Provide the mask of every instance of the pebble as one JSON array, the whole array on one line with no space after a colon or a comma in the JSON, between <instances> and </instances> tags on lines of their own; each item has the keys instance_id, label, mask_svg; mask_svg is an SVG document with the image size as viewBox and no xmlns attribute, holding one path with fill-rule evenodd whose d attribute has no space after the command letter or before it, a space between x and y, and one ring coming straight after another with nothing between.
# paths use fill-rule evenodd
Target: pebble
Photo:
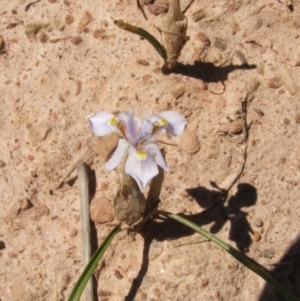
<instances>
[{"instance_id":1,"label":"pebble","mask_svg":"<svg viewBox=\"0 0 300 301\"><path fill-rule=\"evenodd\" d=\"M197 136L195 132L190 130L186 129L180 137L179 139L178 146L183 150L190 154L194 154L198 152L200 150L201 146L201 145Z\"/></svg>"},{"instance_id":2,"label":"pebble","mask_svg":"<svg viewBox=\"0 0 300 301\"><path fill-rule=\"evenodd\" d=\"M290 124L290 120L288 118L284 118L283 122L285 126L286 125L289 125Z\"/></svg>"},{"instance_id":3,"label":"pebble","mask_svg":"<svg viewBox=\"0 0 300 301\"><path fill-rule=\"evenodd\" d=\"M4 161L0 160L0 168L2 168L6 166L6 163Z\"/></svg>"},{"instance_id":4,"label":"pebble","mask_svg":"<svg viewBox=\"0 0 300 301\"><path fill-rule=\"evenodd\" d=\"M199 22L199 21L207 16L205 12L201 9L197 11L192 15L192 20L195 22Z\"/></svg>"},{"instance_id":5,"label":"pebble","mask_svg":"<svg viewBox=\"0 0 300 301\"><path fill-rule=\"evenodd\" d=\"M235 121L231 122L231 123L229 127L229 133L236 135L241 134L243 130L243 127L241 121Z\"/></svg>"},{"instance_id":6,"label":"pebble","mask_svg":"<svg viewBox=\"0 0 300 301\"><path fill-rule=\"evenodd\" d=\"M70 237L73 237L77 235L77 230L74 228L72 228L69 233Z\"/></svg>"},{"instance_id":7,"label":"pebble","mask_svg":"<svg viewBox=\"0 0 300 301\"><path fill-rule=\"evenodd\" d=\"M83 40L80 36L76 36L71 38L71 43L75 45L78 45L83 42Z\"/></svg>"},{"instance_id":8,"label":"pebble","mask_svg":"<svg viewBox=\"0 0 300 301\"><path fill-rule=\"evenodd\" d=\"M300 113L296 113L295 117L294 117L296 124L300 124Z\"/></svg>"},{"instance_id":9,"label":"pebble","mask_svg":"<svg viewBox=\"0 0 300 301\"><path fill-rule=\"evenodd\" d=\"M226 50L228 45L226 44L228 43L224 42L226 41L221 38L216 37L214 42L214 46L219 49L224 51Z\"/></svg>"},{"instance_id":10,"label":"pebble","mask_svg":"<svg viewBox=\"0 0 300 301\"><path fill-rule=\"evenodd\" d=\"M237 51L236 49L235 54L238 58L242 64L248 64L247 58L246 57L244 53L238 50Z\"/></svg>"},{"instance_id":11,"label":"pebble","mask_svg":"<svg viewBox=\"0 0 300 301\"><path fill-rule=\"evenodd\" d=\"M149 254L149 260L153 260L160 256L161 255L163 251L163 247L162 243L157 241L153 241L153 242L150 247Z\"/></svg>"},{"instance_id":12,"label":"pebble","mask_svg":"<svg viewBox=\"0 0 300 301\"><path fill-rule=\"evenodd\" d=\"M38 37L39 41L42 43L46 43L48 40L48 35L46 33L42 32L41 32Z\"/></svg>"},{"instance_id":13,"label":"pebble","mask_svg":"<svg viewBox=\"0 0 300 301\"><path fill-rule=\"evenodd\" d=\"M263 63L260 63L256 69L256 72L261 75L264 76L265 72L265 67Z\"/></svg>"},{"instance_id":14,"label":"pebble","mask_svg":"<svg viewBox=\"0 0 300 301\"><path fill-rule=\"evenodd\" d=\"M263 20L262 19L258 19L256 23L253 28L253 30L257 30L261 28L263 24Z\"/></svg>"},{"instance_id":15,"label":"pebble","mask_svg":"<svg viewBox=\"0 0 300 301\"><path fill-rule=\"evenodd\" d=\"M26 199L21 199L23 200L18 200L15 202L13 204L10 209L10 215L12 218L16 218L18 216L23 212L26 210L27 210L32 207L30 202Z\"/></svg>"},{"instance_id":16,"label":"pebble","mask_svg":"<svg viewBox=\"0 0 300 301\"><path fill-rule=\"evenodd\" d=\"M147 6L148 10L154 15L157 15L155 16L162 14L162 13L166 13L168 11L168 7L166 5L154 4L150 4L148 5Z\"/></svg>"},{"instance_id":17,"label":"pebble","mask_svg":"<svg viewBox=\"0 0 300 301\"><path fill-rule=\"evenodd\" d=\"M185 92L185 88L183 87L176 89L171 92L171 94L176 100L180 98Z\"/></svg>"},{"instance_id":18,"label":"pebble","mask_svg":"<svg viewBox=\"0 0 300 301\"><path fill-rule=\"evenodd\" d=\"M282 85L281 80L276 77L272 77L267 79L267 84L269 88L276 89L280 88Z\"/></svg>"},{"instance_id":19,"label":"pebble","mask_svg":"<svg viewBox=\"0 0 300 301\"><path fill-rule=\"evenodd\" d=\"M116 271L115 269L114 274L116 277L116 278L121 279L123 278L123 276L117 269Z\"/></svg>"},{"instance_id":20,"label":"pebble","mask_svg":"<svg viewBox=\"0 0 300 301\"><path fill-rule=\"evenodd\" d=\"M69 25L73 23L74 21L74 17L72 15L68 14L67 16L66 14L65 20L65 24Z\"/></svg>"},{"instance_id":21,"label":"pebble","mask_svg":"<svg viewBox=\"0 0 300 301\"><path fill-rule=\"evenodd\" d=\"M50 131L51 127L48 123L44 122L31 127L29 131L29 135L30 143L33 145L31 146L36 146L44 140L45 140L47 133Z\"/></svg>"},{"instance_id":22,"label":"pebble","mask_svg":"<svg viewBox=\"0 0 300 301\"><path fill-rule=\"evenodd\" d=\"M5 47L5 43L2 36L0 34L0 50L3 50Z\"/></svg>"},{"instance_id":23,"label":"pebble","mask_svg":"<svg viewBox=\"0 0 300 301\"><path fill-rule=\"evenodd\" d=\"M268 249L266 249L262 252L262 256L269 259L273 258L274 254L275 254L275 250L272 248Z\"/></svg>"},{"instance_id":24,"label":"pebble","mask_svg":"<svg viewBox=\"0 0 300 301\"><path fill-rule=\"evenodd\" d=\"M112 205L110 201L104 197L100 197L100 198L93 199L90 205L90 214L91 220L92 220L96 223L104 223L113 221L114 218L113 209Z\"/></svg>"},{"instance_id":25,"label":"pebble","mask_svg":"<svg viewBox=\"0 0 300 301\"><path fill-rule=\"evenodd\" d=\"M106 183L101 183L100 186L100 190L103 191L107 190L108 188L108 184Z\"/></svg>"},{"instance_id":26,"label":"pebble","mask_svg":"<svg viewBox=\"0 0 300 301\"><path fill-rule=\"evenodd\" d=\"M208 279L204 278L202 279L201 280L201 287L206 287L204 286L208 285L209 282Z\"/></svg>"},{"instance_id":27,"label":"pebble","mask_svg":"<svg viewBox=\"0 0 300 301\"><path fill-rule=\"evenodd\" d=\"M206 34L203 32L198 32L197 37L200 41L206 44L210 44L210 41Z\"/></svg>"},{"instance_id":28,"label":"pebble","mask_svg":"<svg viewBox=\"0 0 300 301\"><path fill-rule=\"evenodd\" d=\"M255 231L254 232L253 237L253 241L256 242L260 241L261 239L261 234L259 232Z\"/></svg>"},{"instance_id":29,"label":"pebble","mask_svg":"<svg viewBox=\"0 0 300 301\"><path fill-rule=\"evenodd\" d=\"M101 137L97 137L96 150L97 153L106 161L108 160L110 156L116 148L120 137L115 133L111 133L111 134Z\"/></svg>"},{"instance_id":30,"label":"pebble","mask_svg":"<svg viewBox=\"0 0 300 301\"><path fill-rule=\"evenodd\" d=\"M2 242L0 239L0 250L2 250L6 248L6 246L3 240Z\"/></svg>"},{"instance_id":31,"label":"pebble","mask_svg":"<svg viewBox=\"0 0 300 301\"><path fill-rule=\"evenodd\" d=\"M255 226L258 227L262 227L263 225L263 221L261 219L257 218L255 220Z\"/></svg>"},{"instance_id":32,"label":"pebble","mask_svg":"<svg viewBox=\"0 0 300 301\"><path fill-rule=\"evenodd\" d=\"M143 66L149 66L150 65L148 61L141 59L137 60L138 63Z\"/></svg>"},{"instance_id":33,"label":"pebble","mask_svg":"<svg viewBox=\"0 0 300 301\"><path fill-rule=\"evenodd\" d=\"M263 117L265 115L263 111L257 108L254 108L252 109L253 111L254 112L261 117Z\"/></svg>"}]
</instances>

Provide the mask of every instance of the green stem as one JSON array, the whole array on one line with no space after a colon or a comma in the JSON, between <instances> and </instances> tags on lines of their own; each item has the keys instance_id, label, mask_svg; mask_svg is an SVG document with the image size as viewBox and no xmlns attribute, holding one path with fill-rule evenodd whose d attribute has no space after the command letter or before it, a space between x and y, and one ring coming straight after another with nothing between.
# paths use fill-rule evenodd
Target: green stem
<instances>
[{"instance_id":1,"label":"green stem","mask_svg":"<svg viewBox=\"0 0 300 301\"><path fill-rule=\"evenodd\" d=\"M185 225L217 244L245 266L251 270L262 278L281 294L290 301L300 301L300 299L298 298L278 282L267 272L255 263L246 257L228 244L218 238L212 234L202 228L196 224L178 215L174 214L164 211L159 211L156 213L166 216L175 220Z\"/></svg>"},{"instance_id":2,"label":"green stem","mask_svg":"<svg viewBox=\"0 0 300 301\"><path fill-rule=\"evenodd\" d=\"M68 300L69 301L77 301L79 300L86 285L96 268L98 264L105 252L107 248L108 247L115 236L115 235L121 231L121 224L119 224L112 230L92 257L90 261L84 270L77 282Z\"/></svg>"}]
</instances>

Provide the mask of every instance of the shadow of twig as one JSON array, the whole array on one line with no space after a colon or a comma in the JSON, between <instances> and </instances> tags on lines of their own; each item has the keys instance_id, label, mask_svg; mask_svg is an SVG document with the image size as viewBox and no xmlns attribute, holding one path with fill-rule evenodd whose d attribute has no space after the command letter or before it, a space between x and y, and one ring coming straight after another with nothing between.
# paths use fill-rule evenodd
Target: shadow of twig
<instances>
[{"instance_id":1,"label":"shadow of twig","mask_svg":"<svg viewBox=\"0 0 300 301\"><path fill-rule=\"evenodd\" d=\"M254 69L258 66L254 65L250 65L246 64L238 65L216 66L212 63L206 62L195 61L193 65L186 65L179 63L177 65L174 69L170 70L163 70L163 74L168 74L172 73L179 74L195 78L200 79L208 83L215 82L224 82L227 78L229 73L239 69L245 70L249 70Z\"/></svg>"}]
</instances>

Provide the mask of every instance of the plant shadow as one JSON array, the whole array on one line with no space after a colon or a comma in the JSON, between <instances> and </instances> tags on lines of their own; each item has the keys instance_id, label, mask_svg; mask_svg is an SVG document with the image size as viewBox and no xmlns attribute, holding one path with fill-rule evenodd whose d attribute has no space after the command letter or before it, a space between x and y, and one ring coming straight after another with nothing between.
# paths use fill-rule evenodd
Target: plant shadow
<instances>
[{"instance_id":1,"label":"plant shadow","mask_svg":"<svg viewBox=\"0 0 300 301\"><path fill-rule=\"evenodd\" d=\"M204 211L193 215L186 215L182 214L182 216L195 223L201 226L213 223L209 230L212 234L220 231L228 220L231 223L230 227L229 238L234 241L239 249L243 252L247 251L251 243L251 237L250 235L253 231L247 219L247 213L240 208L252 206L256 203L257 197L256 188L249 184L245 183L240 183L238 187L237 193L229 198L227 207L225 204L227 197L227 191L221 190L210 190L204 187L200 187L187 189L187 191L197 202L200 206L206 208ZM143 279L146 274L148 269L150 244L153 240L164 241L164 240L177 239L194 234L194 231L182 224L174 220L168 218L162 220L150 219L145 228L139 231L144 238L144 246L142 266L137 276L134 280L125 301L130 301L134 300L138 289L142 283Z\"/></svg>"},{"instance_id":2,"label":"plant shadow","mask_svg":"<svg viewBox=\"0 0 300 301\"><path fill-rule=\"evenodd\" d=\"M219 82L223 82L227 80L228 74L238 69L247 70L255 69L257 67L255 64L249 65L250 64L235 65L231 64L226 66L216 66L212 63L208 62L195 61L192 65L186 65L179 63L177 65L174 69L170 70L163 70L163 73L167 75L172 73L179 74L194 78L203 80L203 81L208 83L215 82L213 83Z\"/></svg>"},{"instance_id":3,"label":"plant shadow","mask_svg":"<svg viewBox=\"0 0 300 301\"><path fill-rule=\"evenodd\" d=\"M271 276L285 287L292 293L296 296L300 296L300 236L294 243L293 243L279 262L275 264L275 268L270 272ZM258 301L286 301L288 300L276 291L268 284L266 284L264 289Z\"/></svg>"}]
</instances>

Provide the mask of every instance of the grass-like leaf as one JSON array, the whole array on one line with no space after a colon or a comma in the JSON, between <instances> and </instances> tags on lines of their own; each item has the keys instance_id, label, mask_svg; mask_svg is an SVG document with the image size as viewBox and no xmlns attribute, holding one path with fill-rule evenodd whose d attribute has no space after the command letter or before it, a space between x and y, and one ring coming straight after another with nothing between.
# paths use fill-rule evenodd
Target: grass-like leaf
<instances>
[{"instance_id":1,"label":"grass-like leaf","mask_svg":"<svg viewBox=\"0 0 300 301\"><path fill-rule=\"evenodd\" d=\"M89 263L84 270L74 288L68 300L69 301L77 301L79 300L86 285L96 268L98 264L105 252L107 248L108 247L115 236L115 235L121 231L121 224L119 224L112 230L92 257Z\"/></svg>"},{"instance_id":2,"label":"grass-like leaf","mask_svg":"<svg viewBox=\"0 0 300 301\"><path fill-rule=\"evenodd\" d=\"M145 30L139 27L134 26L130 24L126 23L121 20L115 20L114 23L120 28L126 30L130 32L138 35L147 40L157 51L164 60L168 59L167 58L167 53L165 47L153 36Z\"/></svg>"},{"instance_id":3,"label":"grass-like leaf","mask_svg":"<svg viewBox=\"0 0 300 301\"><path fill-rule=\"evenodd\" d=\"M158 211L158 213L165 216L173 219L187 226L215 243L226 251L241 263L248 268L265 280L269 284L289 301L300 301L300 299L298 298L278 282L267 272L255 263L246 257L228 244L223 241L194 223L178 215L163 211Z\"/></svg>"}]
</instances>

